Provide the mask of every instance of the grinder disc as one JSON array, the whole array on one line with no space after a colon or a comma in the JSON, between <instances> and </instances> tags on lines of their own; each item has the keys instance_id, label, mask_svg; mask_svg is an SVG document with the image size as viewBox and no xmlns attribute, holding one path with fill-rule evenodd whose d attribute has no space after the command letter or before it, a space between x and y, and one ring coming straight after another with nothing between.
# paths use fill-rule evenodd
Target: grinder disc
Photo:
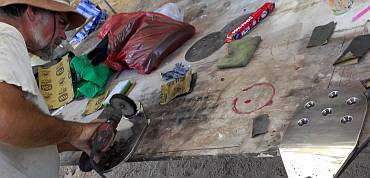
<instances>
[{"instance_id":1,"label":"grinder disc","mask_svg":"<svg viewBox=\"0 0 370 178\"><path fill-rule=\"evenodd\" d=\"M133 100L126 96L121 94L114 94L110 100L110 104L113 108L121 110L123 115L127 117L130 117L136 114L137 112L137 106Z\"/></svg>"}]
</instances>

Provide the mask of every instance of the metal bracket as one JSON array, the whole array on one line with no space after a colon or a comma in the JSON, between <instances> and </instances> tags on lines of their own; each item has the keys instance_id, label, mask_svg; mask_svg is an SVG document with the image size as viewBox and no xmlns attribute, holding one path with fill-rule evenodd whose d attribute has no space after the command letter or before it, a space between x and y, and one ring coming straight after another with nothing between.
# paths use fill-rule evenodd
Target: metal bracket
<instances>
[{"instance_id":1,"label":"metal bracket","mask_svg":"<svg viewBox=\"0 0 370 178\"><path fill-rule=\"evenodd\" d=\"M364 93L365 91L361 84L352 83L344 87L337 87L320 91L313 94L298 107L279 147L280 153L286 170L289 177L335 177L352 153L357 144L363 125L367 110L367 99Z\"/></svg>"}]
</instances>

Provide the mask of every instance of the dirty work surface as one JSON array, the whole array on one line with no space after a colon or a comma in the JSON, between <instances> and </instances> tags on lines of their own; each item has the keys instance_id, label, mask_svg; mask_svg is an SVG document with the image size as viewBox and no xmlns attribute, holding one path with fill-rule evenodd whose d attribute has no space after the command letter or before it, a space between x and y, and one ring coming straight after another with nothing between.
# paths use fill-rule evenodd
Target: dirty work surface
<instances>
[{"instance_id":1,"label":"dirty work surface","mask_svg":"<svg viewBox=\"0 0 370 178\"><path fill-rule=\"evenodd\" d=\"M249 35L263 37L260 45L248 66L236 69L216 70L215 61L226 54L226 47L222 47L207 58L193 64L192 69L198 73L198 81L193 92L188 95L176 99L164 106L159 106L160 82L160 72L166 71L176 63L183 60L187 50L200 38L217 30L221 29L233 19L241 15L244 7L258 7L262 4L255 5L245 1L238 3L231 3L227 8L223 5L228 1L212 0L200 0L194 1L182 0L178 3L191 7L202 7L202 15L190 21L197 29L198 35L189 41L167 58L157 71L149 75L142 76L130 71L123 71L118 80L132 79L138 82L130 97L143 103L148 115L152 119L152 123L140 146L136 156L137 160L159 159L188 156L252 153L259 153L269 150L276 150L298 104L315 89L326 88L331 85L344 83L348 80L362 80L370 77L370 58L366 54L359 65L345 66L332 66L335 61L354 37L362 34L364 21L369 15L353 23L348 24L355 12L351 12L339 17L334 17L328 8L325 1L317 0L300 1L296 0L278 1L274 12L259 24L258 28L252 31ZM306 48L312 29L321 24L325 24L330 21L337 21L336 30L327 45L313 48ZM251 139L252 125L252 119L261 114L268 114L270 118L270 125L267 133ZM258 83L269 83L260 89L256 88L245 93L244 90ZM365 123L364 133L369 134L370 126ZM238 112L233 111L233 101L238 98L236 108ZM67 118L76 119L79 115L70 113ZM272 86L277 92L272 96ZM71 111L77 112L79 108L72 108ZM319 14L320 18L311 20ZM252 1L257 4L262 1Z\"/></svg>"},{"instance_id":2,"label":"dirty work surface","mask_svg":"<svg viewBox=\"0 0 370 178\"><path fill-rule=\"evenodd\" d=\"M285 126L289 122L289 118L295 109L295 103L297 103L314 88L327 87L333 68L328 58L337 56L339 52L336 45L342 43L341 39L333 40L335 44L327 45L325 49L321 47L311 52L304 47L309 40L298 33L302 31L300 23L281 26L277 24L287 23L287 19L281 18L285 12L280 12L278 7L275 12L260 24L259 28L251 32L251 37L257 34L262 37L262 41L252 60L247 67L219 71L215 67L215 61L226 54L226 48L221 48L211 56L193 65L193 70L198 72L198 82L193 92L186 96L176 99L164 106L158 105L159 89L151 88L143 85L140 89L139 83L137 90L133 91L132 96L144 103L148 116L152 118L152 123L139 148L136 156L137 160L144 160L154 158L183 156L190 155L206 155L249 153L254 153L270 149L275 149L280 142ZM271 127L266 134L251 139L253 118L262 114L267 114L271 116ZM233 18L218 16L218 20L225 23L211 29L221 29ZM186 51L181 51L177 56L182 57ZM259 83L266 83L266 85L257 85L248 91L253 86ZM326 63L328 67L322 68L322 62ZM234 108L234 101L238 101ZM318 75L313 76L313 71ZM187 49L186 45L181 49Z\"/></svg>"},{"instance_id":3,"label":"dirty work surface","mask_svg":"<svg viewBox=\"0 0 370 178\"><path fill-rule=\"evenodd\" d=\"M344 78L343 74L351 76L351 74L344 71L336 71L336 67L331 65L342 52L350 41L363 27L353 29L338 22L337 29L328 44L312 48L306 48L312 29L319 24L324 24L328 21L333 21L331 12L325 10L325 2L319 1L307 1L296 6L288 4L296 1L292 0L277 3L276 10L265 21L261 22L259 28L251 32L251 36L260 35L262 39L261 43L250 63L245 67L236 69L220 70L215 69L215 61L226 54L226 47L221 48L212 55L193 65L193 70L198 72L198 83L193 92L185 97L179 98L164 106L157 105L159 90L143 86L134 92L132 96L143 102L153 122L141 144L136 157L139 161L154 158L161 158L181 156L251 153L258 153L271 149L277 149L285 130L298 104L315 89L325 88ZM251 139L252 125L252 118L262 114L269 114L271 123L267 133ZM319 12L323 14L321 18L314 22L309 18ZM186 52L182 51L175 56L181 58ZM221 15L218 19L225 22L231 18L223 18ZM246 90L255 85L259 86L251 90ZM292 16L299 17L296 21L291 19ZM341 76L333 76L333 72L341 74ZM237 105L233 106L236 97ZM256 85L264 82L266 85Z\"/></svg>"}]
</instances>

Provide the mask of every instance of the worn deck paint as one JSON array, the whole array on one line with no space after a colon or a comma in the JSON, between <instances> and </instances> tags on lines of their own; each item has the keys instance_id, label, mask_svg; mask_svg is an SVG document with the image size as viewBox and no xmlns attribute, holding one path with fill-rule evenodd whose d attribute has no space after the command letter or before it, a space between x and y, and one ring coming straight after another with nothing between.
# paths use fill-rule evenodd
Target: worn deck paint
<instances>
[{"instance_id":1,"label":"worn deck paint","mask_svg":"<svg viewBox=\"0 0 370 178\"><path fill-rule=\"evenodd\" d=\"M149 75L142 76L133 71L123 71L118 80L134 79L137 84L130 97L143 103L148 115L153 121L136 155L137 160L189 156L249 153L258 154L265 151L277 151L276 147L280 142L286 128L298 104L314 90L318 90L333 85L340 85L351 80L362 80L370 77L370 56L366 55L358 65L346 66L332 66L335 60L343 51L353 37L364 33L364 25L370 14L366 14L355 22L351 21L352 17L367 6L368 1L362 0L348 12L340 16L333 16L325 1L319 0L311 0L303 1L295 0L277 1L275 11L259 25L258 30L251 31L250 35L262 35L262 42L248 66L239 69L217 70L215 63L218 59L226 54L226 45L210 56L201 61L192 63L192 70L198 73L198 82L193 92L186 96L178 98L164 106L159 106L160 80L160 72L166 71L179 62L183 62L186 51L198 40L209 33L219 30L232 20L241 14L244 8L257 9L263 1L255 1L235 3L224 0L182 0L178 3L182 9L202 9L201 14L190 22L197 28L196 36L170 55L155 72ZM234 113L231 108L233 99L245 86L249 86L255 83L272 83L276 90L272 105L259 110L247 115ZM327 45L306 49L306 45L314 27L332 21L337 21L336 29ZM252 118L262 114L269 114L271 122L267 133L255 138L250 137L252 129ZM77 101L66 107L65 118L86 122L93 119L95 115L83 118L77 113L84 108L83 101ZM367 137L370 133L370 124L365 123L362 138Z\"/></svg>"}]
</instances>

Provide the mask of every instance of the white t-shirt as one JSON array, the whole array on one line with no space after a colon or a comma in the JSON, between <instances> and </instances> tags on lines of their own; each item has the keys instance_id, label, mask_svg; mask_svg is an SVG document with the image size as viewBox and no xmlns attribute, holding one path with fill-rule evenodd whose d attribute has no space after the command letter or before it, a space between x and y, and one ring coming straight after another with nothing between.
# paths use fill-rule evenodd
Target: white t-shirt
<instances>
[{"instance_id":1,"label":"white t-shirt","mask_svg":"<svg viewBox=\"0 0 370 178\"><path fill-rule=\"evenodd\" d=\"M27 98L37 106L38 106L41 111L50 115L46 103L37 86L37 84L33 74L30 59L24 39L20 32L14 27L4 23L0 22L0 82L4 82L18 86L27 94ZM56 145L46 147L30 149L24 149L0 142L0 178L20 178L24 177L39 178L47 178L58 177L59 165L59 157Z\"/></svg>"}]
</instances>

